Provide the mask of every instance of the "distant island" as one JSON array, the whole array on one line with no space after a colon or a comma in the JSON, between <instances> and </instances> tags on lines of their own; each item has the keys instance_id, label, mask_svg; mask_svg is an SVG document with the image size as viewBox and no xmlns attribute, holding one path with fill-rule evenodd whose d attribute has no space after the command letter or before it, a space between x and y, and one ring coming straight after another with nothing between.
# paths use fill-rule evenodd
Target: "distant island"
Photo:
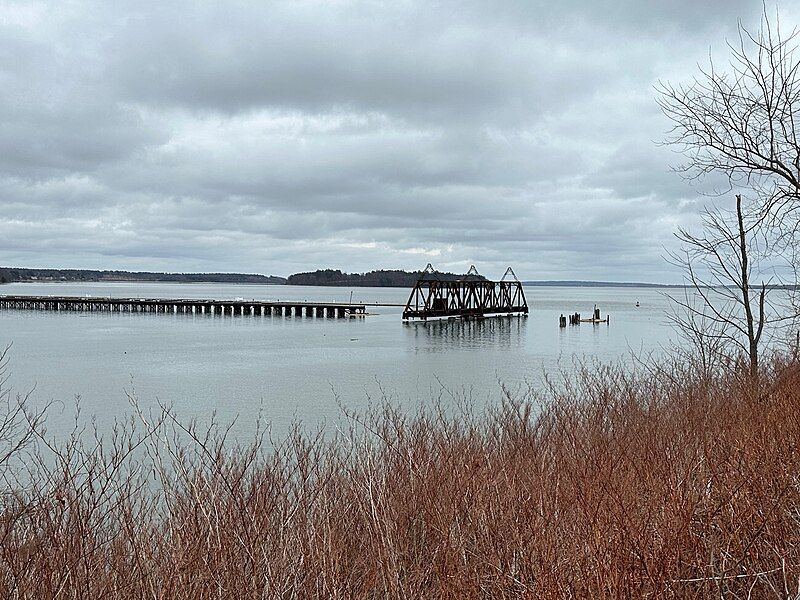
<instances>
[{"instance_id":1,"label":"distant island","mask_svg":"<svg viewBox=\"0 0 800 600\"><path fill-rule=\"evenodd\" d=\"M287 280L288 285L328 286L379 287L413 287L422 275L424 271L415 271L411 272L400 270L376 270L361 274L357 273L348 274L338 270L327 269L290 275ZM446 272L434 272L435 277L443 281L451 281L464 278L465 274L457 274ZM474 279L485 280L483 276L473 276Z\"/></svg>"},{"instance_id":2,"label":"distant island","mask_svg":"<svg viewBox=\"0 0 800 600\"><path fill-rule=\"evenodd\" d=\"M173 273L67 269L33 269L0 267L0 283L23 282L161 282L188 283L243 283L266 284L286 284L286 279L282 277L253 274L225 273Z\"/></svg>"}]
</instances>

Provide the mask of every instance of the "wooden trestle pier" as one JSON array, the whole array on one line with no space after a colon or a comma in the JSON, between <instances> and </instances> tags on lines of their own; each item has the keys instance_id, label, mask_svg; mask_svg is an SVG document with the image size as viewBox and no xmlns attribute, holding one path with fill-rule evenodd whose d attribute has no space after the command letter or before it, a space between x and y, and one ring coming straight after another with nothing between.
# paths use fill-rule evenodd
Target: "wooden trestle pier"
<instances>
[{"instance_id":1,"label":"wooden trestle pier","mask_svg":"<svg viewBox=\"0 0 800 600\"><path fill-rule=\"evenodd\" d=\"M304 302L292 301L281 302L250 300L169 299L96 297L15 296L5 295L0 297L0 310L76 311L81 312L193 314L240 316L286 316L328 318L342 318L354 316L362 316L366 314L365 304Z\"/></svg>"},{"instance_id":2,"label":"wooden trestle pier","mask_svg":"<svg viewBox=\"0 0 800 600\"><path fill-rule=\"evenodd\" d=\"M522 286L510 266L500 281L488 281L480 276L473 265L465 277L457 280L446 280L440 279L429 263L411 293L403 313L403 320L416 319L426 320L432 318L479 318L488 316L519 315L528 315L528 307Z\"/></svg>"}]
</instances>

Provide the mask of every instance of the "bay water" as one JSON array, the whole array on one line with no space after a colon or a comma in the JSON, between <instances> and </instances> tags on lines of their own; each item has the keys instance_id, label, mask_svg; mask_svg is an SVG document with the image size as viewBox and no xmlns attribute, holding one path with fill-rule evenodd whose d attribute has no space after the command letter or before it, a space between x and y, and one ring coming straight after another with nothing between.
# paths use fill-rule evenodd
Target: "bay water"
<instances>
[{"instance_id":1,"label":"bay water","mask_svg":"<svg viewBox=\"0 0 800 600\"><path fill-rule=\"evenodd\" d=\"M296 317L225 317L205 315L0 311L0 345L11 344L8 384L18 393L29 393L33 407L55 402L47 423L54 436L68 431L74 420L75 398L79 398L82 419L94 418L101 428L132 411L128 396L135 396L143 408L169 404L182 419L208 420L214 411L221 422L236 421L235 432L250 433L259 414L279 436L296 420L312 427L338 419L342 407L357 410L383 398L410 410L439 398L463 397L479 407L500 401L502 385L513 391L541 385L543 375L570 369L575 358L614 362L636 354L659 352L674 335L666 319L667 300L659 289L604 287L525 287L530 312L527 318L512 317L403 323L401 306L370 306L365 318L331 319ZM401 305L406 301L409 289L202 284L137 283L23 283L2 285L0 294L60 295L103 297L244 299L294 301L349 301ZM589 317L595 304L610 317L610 324L558 327L558 316L577 312Z\"/></svg>"}]
</instances>

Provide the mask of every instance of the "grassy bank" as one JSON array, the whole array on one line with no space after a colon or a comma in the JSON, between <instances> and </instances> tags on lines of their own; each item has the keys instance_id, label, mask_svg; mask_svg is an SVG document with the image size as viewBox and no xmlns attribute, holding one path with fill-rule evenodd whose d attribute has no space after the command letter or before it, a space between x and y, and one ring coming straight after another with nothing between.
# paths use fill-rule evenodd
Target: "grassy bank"
<instances>
[{"instance_id":1,"label":"grassy bank","mask_svg":"<svg viewBox=\"0 0 800 600\"><path fill-rule=\"evenodd\" d=\"M5 461L0 528L0 596L11 598L385 598L494 598L785 597L798 591L800 560L800 370L791 362L775 360L757 393L734 371L710 381L677 364L634 374L611 368L582 371L540 397L508 398L494 410L477 415L466 409L453 418L434 408L409 417L384 407L345 420L349 425L334 436L295 434L274 444L264 434L246 447L232 445L222 430L183 425L167 411L135 416L102 441L75 440L52 448L29 431L37 416L18 412L11 396L2 434L16 458ZM24 458L26 472L15 468Z\"/></svg>"}]
</instances>

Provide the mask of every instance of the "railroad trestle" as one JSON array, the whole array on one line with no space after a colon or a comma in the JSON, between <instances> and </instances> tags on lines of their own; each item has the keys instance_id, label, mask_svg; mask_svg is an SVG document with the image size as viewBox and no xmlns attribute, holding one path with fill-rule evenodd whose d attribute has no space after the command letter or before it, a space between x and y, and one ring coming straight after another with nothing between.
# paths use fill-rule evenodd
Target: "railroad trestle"
<instances>
[{"instance_id":1,"label":"railroad trestle","mask_svg":"<svg viewBox=\"0 0 800 600\"><path fill-rule=\"evenodd\" d=\"M0 296L0 310L72 311L83 312L100 312L217 315L222 316L284 316L328 318L343 318L353 316L364 316L366 312L366 305L357 303L280 302L251 300L170 299L142 298L26 296L7 296Z\"/></svg>"}]
</instances>

